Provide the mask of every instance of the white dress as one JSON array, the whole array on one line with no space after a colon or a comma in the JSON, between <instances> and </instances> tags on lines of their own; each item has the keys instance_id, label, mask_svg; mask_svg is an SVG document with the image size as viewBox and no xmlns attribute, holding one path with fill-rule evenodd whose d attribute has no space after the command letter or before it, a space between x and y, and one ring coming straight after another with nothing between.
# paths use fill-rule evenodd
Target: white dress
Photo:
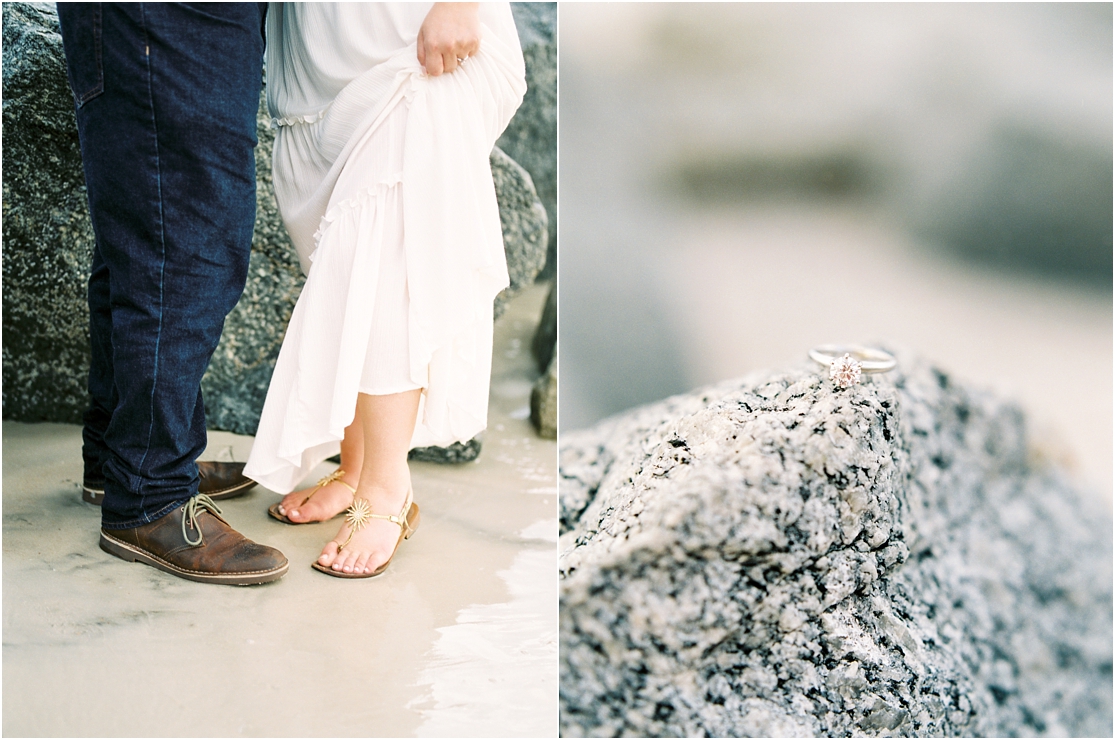
<instances>
[{"instance_id":1,"label":"white dress","mask_svg":"<svg viewBox=\"0 0 1115 740\"><path fill-rule=\"evenodd\" d=\"M509 284L489 153L521 102L526 89L523 57L508 3L481 3L481 48L452 73L429 78L417 61L416 35L432 3L270 3L267 24L268 106L278 128L273 155L274 184L280 210L307 276L284 339L245 474L278 493L289 493L322 460L337 453L345 428L354 420L357 393L386 394L423 388L412 448L469 440L486 426L492 347L492 299Z\"/></svg>"}]
</instances>

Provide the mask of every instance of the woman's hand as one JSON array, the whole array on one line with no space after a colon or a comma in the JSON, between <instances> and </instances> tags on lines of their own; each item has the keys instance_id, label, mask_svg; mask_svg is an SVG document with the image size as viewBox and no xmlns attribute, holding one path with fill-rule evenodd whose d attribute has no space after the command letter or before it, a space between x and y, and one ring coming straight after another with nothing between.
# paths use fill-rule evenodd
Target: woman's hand
<instances>
[{"instance_id":1,"label":"woman's hand","mask_svg":"<svg viewBox=\"0 0 1115 740\"><path fill-rule=\"evenodd\" d=\"M455 71L460 62L478 50L480 43L480 27L478 15L478 3L443 2L434 4L424 20L417 37L417 59L431 77Z\"/></svg>"}]
</instances>

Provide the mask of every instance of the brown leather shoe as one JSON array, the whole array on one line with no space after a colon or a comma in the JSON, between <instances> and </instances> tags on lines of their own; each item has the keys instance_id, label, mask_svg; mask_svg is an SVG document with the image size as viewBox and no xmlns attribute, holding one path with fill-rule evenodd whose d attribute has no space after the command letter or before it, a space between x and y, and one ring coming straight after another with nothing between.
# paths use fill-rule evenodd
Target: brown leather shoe
<instances>
[{"instance_id":1,"label":"brown leather shoe","mask_svg":"<svg viewBox=\"0 0 1115 740\"><path fill-rule=\"evenodd\" d=\"M118 530L101 528L100 549L131 562L139 561L188 580L231 585L249 585L265 583L279 579L287 572L289 566L286 557L276 549L252 542L236 531L220 516L220 510L207 495L198 495L160 519L140 527Z\"/></svg>"},{"instance_id":2,"label":"brown leather shoe","mask_svg":"<svg viewBox=\"0 0 1115 740\"><path fill-rule=\"evenodd\" d=\"M206 495L215 500L227 499L242 495L256 485L256 481L246 477L242 473L246 463L228 462L201 461L197 463L199 474L199 486L198 493ZM82 486L82 497L84 501L101 506L104 496L104 477L85 476Z\"/></svg>"}]
</instances>

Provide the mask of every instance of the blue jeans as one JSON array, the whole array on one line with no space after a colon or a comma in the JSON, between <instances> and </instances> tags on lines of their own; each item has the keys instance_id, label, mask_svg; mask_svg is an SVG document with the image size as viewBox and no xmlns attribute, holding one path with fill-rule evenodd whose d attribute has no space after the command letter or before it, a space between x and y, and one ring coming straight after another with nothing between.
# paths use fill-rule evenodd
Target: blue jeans
<instances>
[{"instance_id":1,"label":"blue jeans","mask_svg":"<svg viewBox=\"0 0 1115 740\"><path fill-rule=\"evenodd\" d=\"M58 3L58 11L76 115L91 217L96 240L89 286L91 357L89 388L93 400L85 418L83 455L87 478L104 478L103 525L117 529L144 525L172 511L198 491L196 458L206 446L206 424L200 382L220 338L225 317L238 301L246 281L255 212L255 173L256 117L262 80L264 4Z\"/></svg>"}]
</instances>

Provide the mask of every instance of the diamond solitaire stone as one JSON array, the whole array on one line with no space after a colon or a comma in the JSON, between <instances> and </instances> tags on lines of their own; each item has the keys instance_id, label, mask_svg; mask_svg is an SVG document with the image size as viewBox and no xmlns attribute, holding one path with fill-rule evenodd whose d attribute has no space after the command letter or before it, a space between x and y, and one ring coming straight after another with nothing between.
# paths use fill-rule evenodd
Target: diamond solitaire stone
<instances>
[{"instance_id":1,"label":"diamond solitaire stone","mask_svg":"<svg viewBox=\"0 0 1115 740\"><path fill-rule=\"evenodd\" d=\"M846 388L859 383L861 378L862 369L861 364L850 355L846 353L841 357L834 359L830 366L830 379L834 381L839 387Z\"/></svg>"}]
</instances>

